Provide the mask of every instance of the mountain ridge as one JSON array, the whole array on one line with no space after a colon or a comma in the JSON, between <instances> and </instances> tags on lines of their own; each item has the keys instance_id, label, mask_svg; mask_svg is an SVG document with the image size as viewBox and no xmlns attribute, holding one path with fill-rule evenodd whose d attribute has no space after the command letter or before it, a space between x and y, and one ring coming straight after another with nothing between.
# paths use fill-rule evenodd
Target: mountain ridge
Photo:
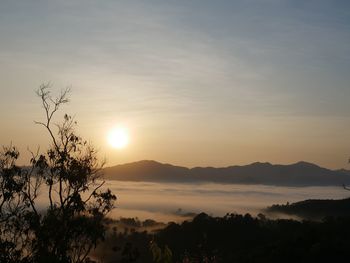
<instances>
[{"instance_id":1,"label":"mountain ridge","mask_svg":"<svg viewBox=\"0 0 350 263\"><path fill-rule=\"evenodd\" d=\"M266 162L256 162L246 165L234 165L223 167L197 167L189 168L166 163L162 163L152 160L142 160L140 161L117 165L110 167L104 168L105 178L110 180L133 181L170 182L205 182L224 183L247 184L259 184L289 186L320 186L350 184L350 171L342 169L338 170L333 170L321 167L315 164L303 161L298 162L291 164L273 164Z\"/></svg>"}]
</instances>

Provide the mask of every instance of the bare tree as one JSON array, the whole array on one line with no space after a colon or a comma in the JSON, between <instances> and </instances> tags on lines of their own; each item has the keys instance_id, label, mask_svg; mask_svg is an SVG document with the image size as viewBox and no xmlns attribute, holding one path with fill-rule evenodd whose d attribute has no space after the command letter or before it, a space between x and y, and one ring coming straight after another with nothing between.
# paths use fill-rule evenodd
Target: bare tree
<instances>
[{"instance_id":1,"label":"bare tree","mask_svg":"<svg viewBox=\"0 0 350 263\"><path fill-rule=\"evenodd\" d=\"M44 121L36 121L36 123L43 126L49 135L52 143L46 153L32 153L31 166L24 169L14 165L19 153L15 148L4 149L4 153L0 156L0 204L2 202L0 220L11 215L19 222L19 229L6 223L9 229L3 236L11 240L17 256L16 260L11 262L73 262L87 262L90 251L104 237L105 229L103 220L107 214L114 206L115 197L109 189L102 191L104 182L101 178L101 172L104 163L99 161L94 147L75 134L75 127L76 123L72 117L65 113L63 122L56 124L52 123L56 113L62 105L68 102L68 89L64 90L56 99L51 96L49 84L44 84L38 89L37 94L41 100L45 115ZM39 207L37 203L39 191L42 193L39 200L45 199L46 207ZM10 187L8 183L8 173L12 174ZM1 226L1 233L8 228ZM22 242L18 241L18 236L22 238ZM10 248L4 247L4 253ZM6 191L11 193L7 198ZM6 207L3 212L2 206Z\"/></svg>"}]
</instances>

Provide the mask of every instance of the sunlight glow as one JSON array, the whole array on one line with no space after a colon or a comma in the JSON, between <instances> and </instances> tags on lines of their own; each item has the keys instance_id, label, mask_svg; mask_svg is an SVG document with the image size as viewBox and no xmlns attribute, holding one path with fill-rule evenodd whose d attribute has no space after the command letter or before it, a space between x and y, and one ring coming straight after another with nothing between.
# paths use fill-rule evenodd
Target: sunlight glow
<instances>
[{"instance_id":1,"label":"sunlight glow","mask_svg":"<svg viewBox=\"0 0 350 263\"><path fill-rule=\"evenodd\" d=\"M114 148L120 149L124 148L128 145L129 141L129 138L128 133L126 129L121 127L119 127L110 131L108 135L108 144Z\"/></svg>"}]
</instances>

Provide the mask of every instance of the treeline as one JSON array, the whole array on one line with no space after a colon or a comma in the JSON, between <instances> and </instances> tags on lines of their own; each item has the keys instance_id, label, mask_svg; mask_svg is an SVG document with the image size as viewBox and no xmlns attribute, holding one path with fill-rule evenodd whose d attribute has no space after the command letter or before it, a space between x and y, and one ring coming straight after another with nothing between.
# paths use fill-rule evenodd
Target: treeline
<instances>
[{"instance_id":1,"label":"treeline","mask_svg":"<svg viewBox=\"0 0 350 263\"><path fill-rule=\"evenodd\" d=\"M294 215L303 218L313 220L320 220L326 216L333 216L337 217L342 216L350 216L350 197L345 199L335 200L329 199L331 200L319 200L311 199L289 204L281 205L276 204L266 209L266 213L280 213L288 215Z\"/></svg>"},{"instance_id":2,"label":"treeline","mask_svg":"<svg viewBox=\"0 0 350 263\"><path fill-rule=\"evenodd\" d=\"M350 217L330 217L318 222L312 221L280 220L271 220L262 215L255 217L248 215L229 214L224 217L212 217L202 213L197 216L190 222L185 221L181 224L171 223L165 228L155 233L139 232L135 231L129 232L116 232L108 237L105 243L100 246L96 252L103 257L103 262L238 262L242 263L255 262L348 262L348 250L350 246Z\"/></svg>"}]
</instances>

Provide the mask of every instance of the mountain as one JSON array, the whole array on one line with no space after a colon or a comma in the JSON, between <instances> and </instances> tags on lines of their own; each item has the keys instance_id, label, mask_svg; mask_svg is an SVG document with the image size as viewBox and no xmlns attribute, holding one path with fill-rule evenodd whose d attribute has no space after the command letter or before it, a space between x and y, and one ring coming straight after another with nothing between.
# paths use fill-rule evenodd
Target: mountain
<instances>
[{"instance_id":1,"label":"mountain","mask_svg":"<svg viewBox=\"0 0 350 263\"><path fill-rule=\"evenodd\" d=\"M268 208L264 211L270 214L284 214L297 216L306 219L314 219L319 220L331 216L335 217L346 216L350 216L350 197L345 199L335 200L321 200L311 199L290 204L282 205L274 205Z\"/></svg>"},{"instance_id":2,"label":"mountain","mask_svg":"<svg viewBox=\"0 0 350 263\"><path fill-rule=\"evenodd\" d=\"M163 164L155 161L147 160L141 161L125 164L115 166L104 169L105 178L111 180L134 181L171 181L178 182L187 181L186 176L188 173L189 169L184 167L175 166L168 164Z\"/></svg>"},{"instance_id":3,"label":"mountain","mask_svg":"<svg viewBox=\"0 0 350 263\"><path fill-rule=\"evenodd\" d=\"M206 167L201 167L189 168L167 164L163 164L155 161L144 160L143 161L113 166L104 169L105 179L113 180L132 181L172 182L209 182L224 183L247 184L258 184L288 186L324 186L329 185L340 186L343 184L350 184L350 172L346 170L332 170L320 167L314 164L305 162L300 162L288 165L275 165L268 163L262 163L258 162L247 165L239 166L231 166L222 168Z\"/></svg>"}]
</instances>

